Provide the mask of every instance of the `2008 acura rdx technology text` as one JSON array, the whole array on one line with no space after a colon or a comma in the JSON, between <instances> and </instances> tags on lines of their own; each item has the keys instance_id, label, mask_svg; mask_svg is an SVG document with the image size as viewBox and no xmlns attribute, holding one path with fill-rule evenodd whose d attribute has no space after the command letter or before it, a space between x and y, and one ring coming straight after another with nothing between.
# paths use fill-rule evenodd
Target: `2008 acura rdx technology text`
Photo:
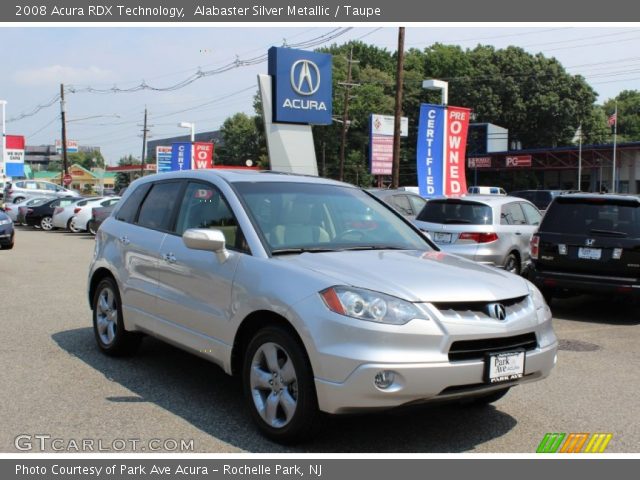
<instances>
[{"instance_id":1,"label":"2008 acura rdx technology text","mask_svg":"<svg viewBox=\"0 0 640 480\"><path fill-rule=\"evenodd\" d=\"M366 192L349 185L325 179L267 172L214 171L210 170L154 175L134 182L112 216L103 223L97 234L95 252L89 275L89 291L96 341L103 352L115 355L132 353L145 332L219 364L227 373L240 376L252 415L263 433L279 441L294 441L310 434L323 412L342 413L388 408L433 400L467 400L486 404L500 398L514 385L547 377L556 362L557 341L551 325L551 313L538 289L523 278L442 252L396 212Z\"/></svg>"}]
</instances>

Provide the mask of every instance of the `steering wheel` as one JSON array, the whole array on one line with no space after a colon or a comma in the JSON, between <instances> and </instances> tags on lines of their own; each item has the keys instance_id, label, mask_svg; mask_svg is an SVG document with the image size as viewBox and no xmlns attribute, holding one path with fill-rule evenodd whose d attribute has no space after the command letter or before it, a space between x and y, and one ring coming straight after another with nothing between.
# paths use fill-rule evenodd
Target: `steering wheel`
<instances>
[{"instance_id":1,"label":"steering wheel","mask_svg":"<svg viewBox=\"0 0 640 480\"><path fill-rule=\"evenodd\" d=\"M362 240L367 236L366 232L362 230L352 229L347 229L339 234L336 238L336 240L344 240L348 239L349 236L356 236L359 238L352 238L353 240L358 241Z\"/></svg>"}]
</instances>

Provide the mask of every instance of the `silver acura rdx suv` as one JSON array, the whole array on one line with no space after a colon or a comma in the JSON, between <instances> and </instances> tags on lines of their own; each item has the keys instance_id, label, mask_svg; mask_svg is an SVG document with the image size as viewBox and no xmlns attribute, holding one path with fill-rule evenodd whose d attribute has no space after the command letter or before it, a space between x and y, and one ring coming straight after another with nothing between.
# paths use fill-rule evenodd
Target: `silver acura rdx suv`
<instances>
[{"instance_id":1,"label":"silver acura rdx suv","mask_svg":"<svg viewBox=\"0 0 640 480\"><path fill-rule=\"evenodd\" d=\"M485 404L501 398L511 387L548 376L556 361L557 340L551 325L551 313L538 289L523 278L439 251L422 233L385 204L357 187L325 179L269 172L205 170L153 175L134 182L110 218L99 229L89 276L88 292L97 344L102 351L111 355L132 354L144 334L155 336L218 364L226 372L241 378L248 406L261 432L280 442L299 440L313 432L323 412L335 414L387 408L436 400L461 400Z\"/></svg>"}]
</instances>

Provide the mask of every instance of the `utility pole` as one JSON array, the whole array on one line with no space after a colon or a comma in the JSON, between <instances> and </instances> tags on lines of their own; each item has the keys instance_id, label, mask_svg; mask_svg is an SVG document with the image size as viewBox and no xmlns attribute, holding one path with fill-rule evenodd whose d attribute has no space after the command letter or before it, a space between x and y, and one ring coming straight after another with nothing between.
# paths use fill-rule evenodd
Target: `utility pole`
<instances>
[{"instance_id":1,"label":"utility pole","mask_svg":"<svg viewBox=\"0 0 640 480\"><path fill-rule=\"evenodd\" d=\"M141 167L141 177L144 176L145 164L146 153L147 137L148 130L147 125L147 107L145 106L144 116L144 120L142 134L143 142L142 146Z\"/></svg>"},{"instance_id":2,"label":"utility pole","mask_svg":"<svg viewBox=\"0 0 640 480\"><path fill-rule=\"evenodd\" d=\"M399 185L400 155L401 123L403 91L404 47L405 27L399 27L398 37L397 60L396 91L394 121L393 159L392 178L392 188L397 189Z\"/></svg>"},{"instance_id":3,"label":"utility pole","mask_svg":"<svg viewBox=\"0 0 640 480\"><path fill-rule=\"evenodd\" d=\"M60 185L63 186L63 177L68 174L67 144L66 135L66 124L64 92L64 85L60 83L60 94L61 116L61 146L63 161L63 173L60 179Z\"/></svg>"},{"instance_id":4,"label":"utility pole","mask_svg":"<svg viewBox=\"0 0 640 480\"><path fill-rule=\"evenodd\" d=\"M341 146L340 147L340 157L339 180L343 182L344 178L345 148L346 146L346 135L349 123L348 116L348 109L350 97L350 90L352 86L358 86L352 83L352 64L357 62L353 60L353 47L351 47L348 62L347 75L347 79L346 83L340 83L338 84L345 87L344 104L342 119Z\"/></svg>"}]
</instances>

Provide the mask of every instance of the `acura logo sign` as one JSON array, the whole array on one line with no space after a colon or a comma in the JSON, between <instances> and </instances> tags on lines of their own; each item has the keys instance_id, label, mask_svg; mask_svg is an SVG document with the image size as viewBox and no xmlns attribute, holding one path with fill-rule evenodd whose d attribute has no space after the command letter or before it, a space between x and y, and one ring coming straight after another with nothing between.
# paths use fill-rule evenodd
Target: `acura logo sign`
<instances>
[{"instance_id":1,"label":"acura logo sign","mask_svg":"<svg viewBox=\"0 0 640 480\"><path fill-rule=\"evenodd\" d=\"M304 59L295 61L291 68L291 85L293 89L298 95L309 96L317 92L320 87L320 71L318 67L314 62Z\"/></svg>"},{"instance_id":2,"label":"acura logo sign","mask_svg":"<svg viewBox=\"0 0 640 480\"><path fill-rule=\"evenodd\" d=\"M506 309L504 305L500 303L492 303L487 306L487 312L490 317L499 320L506 320Z\"/></svg>"}]
</instances>

